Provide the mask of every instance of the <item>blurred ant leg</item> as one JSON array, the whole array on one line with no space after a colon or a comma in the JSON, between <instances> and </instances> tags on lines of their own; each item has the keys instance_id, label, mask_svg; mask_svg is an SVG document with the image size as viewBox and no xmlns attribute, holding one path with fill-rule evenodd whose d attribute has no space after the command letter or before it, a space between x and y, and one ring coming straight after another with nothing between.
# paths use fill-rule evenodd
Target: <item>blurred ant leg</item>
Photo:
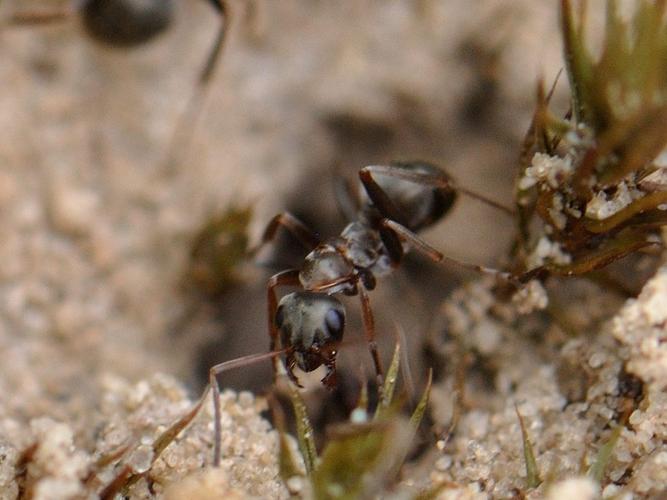
<instances>
[{"instance_id":1,"label":"blurred ant leg","mask_svg":"<svg viewBox=\"0 0 667 500\"><path fill-rule=\"evenodd\" d=\"M217 380L217 376L226 371L277 357L285 352L283 348L282 350L250 355L221 363L210 368L209 373L209 387L207 387L202 397L203 401L210 387L212 392L214 411L214 452L213 467L219 467L221 462L221 415L220 388ZM201 405L201 401L196 407L197 411Z\"/></svg>"},{"instance_id":2,"label":"blurred ant leg","mask_svg":"<svg viewBox=\"0 0 667 500\"><path fill-rule=\"evenodd\" d=\"M199 77L199 84L205 84L210 80L215 70L219 56L224 44L229 25L230 11L226 1L224 0L206 0L213 7L220 18L221 24L214 43Z\"/></svg>"},{"instance_id":3,"label":"blurred ant leg","mask_svg":"<svg viewBox=\"0 0 667 500\"><path fill-rule=\"evenodd\" d=\"M476 272L493 276L508 282L518 287L522 287L522 282L510 273L501 271L483 266L463 262L446 256L429 245L417 235L405 227L392 220L384 219L382 225L396 233L400 239L406 241L414 248L435 262L447 262Z\"/></svg>"},{"instance_id":4,"label":"blurred ant leg","mask_svg":"<svg viewBox=\"0 0 667 500\"><path fill-rule=\"evenodd\" d=\"M196 128L196 123L206 98L208 87L221 56L221 52L224 47L230 23L231 12L225 0L206 0L215 10L220 19L220 25L212 47L199 74L195 87L175 128L166 157L166 166L168 170L172 170L187 156L189 144Z\"/></svg>"},{"instance_id":5,"label":"blurred ant leg","mask_svg":"<svg viewBox=\"0 0 667 500\"><path fill-rule=\"evenodd\" d=\"M418 184L457 191L513 216L514 210L486 197L483 195L456 184L453 179L443 172L437 174L433 174L408 170L404 168L392 166L374 165L363 167L360 171L360 176L373 202L377 204L374 196L378 196L377 190L383 191L373 179L373 175L383 175L404 180ZM395 218L393 212L386 212L386 216L391 219L401 222L401 218ZM387 194L382 193L382 196L388 200ZM370 186L373 191L368 191ZM377 206L382 210L382 205Z\"/></svg>"},{"instance_id":6,"label":"blurred ant leg","mask_svg":"<svg viewBox=\"0 0 667 500\"><path fill-rule=\"evenodd\" d=\"M362 316L364 331L370 353L372 357L379 387L382 387L383 374L383 370L378 350L377 343L375 339L375 325L374 318L370 304L370 301L366 286L360 280L358 283L358 292L360 299L362 311Z\"/></svg>"},{"instance_id":7,"label":"blurred ant leg","mask_svg":"<svg viewBox=\"0 0 667 500\"><path fill-rule=\"evenodd\" d=\"M264 246L274 240L278 230L281 227L288 231L306 250L311 250L319 244L319 239L315 233L296 217L288 212L281 212L271 219L264 232L260 243L248 252L252 256L256 255Z\"/></svg>"}]
</instances>

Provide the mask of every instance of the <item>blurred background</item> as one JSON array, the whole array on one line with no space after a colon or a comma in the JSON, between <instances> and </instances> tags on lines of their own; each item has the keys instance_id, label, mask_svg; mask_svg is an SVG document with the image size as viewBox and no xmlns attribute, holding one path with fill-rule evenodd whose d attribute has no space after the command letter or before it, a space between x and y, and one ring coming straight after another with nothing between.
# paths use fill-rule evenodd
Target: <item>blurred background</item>
<instances>
[{"instance_id":1,"label":"blurred background","mask_svg":"<svg viewBox=\"0 0 667 500\"><path fill-rule=\"evenodd\" d=\"M288 209L323 236L338 234L346 222L336 208L333 186L337 174L353 180L359 167L399 159L424 159L440 164L463 185L507 205L511 204L515 166L521 139L531 120L537 77L551 84L561 66L556 2L481 0L358 1L229 0L230 24L225 47L199 115L177 130L220 22L210 4L201 0L179 0L167 32L136 49L109 48L89 38L77 16L49 25L15 26L8 21L19 10L58 8L64 4L53 0L20 0L1 3L0 130L0 394L6 395L0 414L29 417L49 411L55 419L95 405L100 378L112 373L134 380L159 371L175 374L199 388L210 364L267 349L265 284L271 273L300 263L304 252L286 241L261 262L247 261L229 249L229 281L213 289L206 269L192 273L194 247L203 229L223 217L218 243L229 243L230 223L223 218L237 209L250 211L240 224L253 245L274 213ZM421 370L421 343L441 299L471 273L414 258L380 283L371 298L386 359L393 343L397 324L406 332L414 372ZM502 213L462 196L448 218L422 234L428 242L451 257L487 265L501 265L512 237L512 221ZM223 375L222 385L259 390L271 382L268 365ZM363 341L340 354L344 365L373 370ZM355 298L348 303L348 339L362 338ZM567 83L562 78L556 98L562 100Z\"/></svg>"}]
</instances>

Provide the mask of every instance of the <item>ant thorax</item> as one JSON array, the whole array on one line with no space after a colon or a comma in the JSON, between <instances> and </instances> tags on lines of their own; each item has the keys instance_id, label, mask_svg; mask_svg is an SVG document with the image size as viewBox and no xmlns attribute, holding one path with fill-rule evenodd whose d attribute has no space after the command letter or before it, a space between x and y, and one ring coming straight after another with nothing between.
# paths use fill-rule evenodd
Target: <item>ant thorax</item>
<instances>
[{"instance_id":1,"label":"ant thorax","mask_svg":"<svg viewBox=\"0 0 667 500\"><path fill-rule=\"evenodd\" d=\"M356 275L359 270L381 277L389 273L392 269L389 257L377 231L367 224L361 221L354 221L347 225L340 236L329 239L317 247L305 257L303 266L299 276L299 281L305 290L320 291L330 294L342 293L351 294L356 294Z\"/></svg>"},{"instance_id":2,"label":"ant thorax","mask_svg":"<svg viewBox=\"0 0 667 500\"><path fill-rule=\"evenodd\" d=\"M382 277L388 274L392 271L391 261L384 245L380 237L379 232L368 225L361 220L349 223L341 234L341 238L345 240L346 244L343 251L347 259L352 262L355 267L367 270L377 277Z\"/></svg>"}]
</instances>

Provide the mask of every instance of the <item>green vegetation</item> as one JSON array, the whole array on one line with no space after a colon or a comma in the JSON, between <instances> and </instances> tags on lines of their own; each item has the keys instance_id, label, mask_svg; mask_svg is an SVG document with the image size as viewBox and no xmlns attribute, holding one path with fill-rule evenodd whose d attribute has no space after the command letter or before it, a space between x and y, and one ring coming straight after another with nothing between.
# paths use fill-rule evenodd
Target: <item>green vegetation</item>
<instances>
[{"instance_id":1,"label":"green vegetation","mask_svg":"<svg viewBox=\"0 0 667 500\"><path fill-rule=\"evenodd\" d=\"M572 109L561 120L548 109L551 93L546 93L541 82L538 91L538 103L533 122L524 142L517 192L520 234L518 251L523 268L536 274L546 272L567 275L582 274L605 266L611 262L656 242L654 236L659 228L667 222L667 194L662 167L656 159L667 144L667 25L664 18L665 2L638 1L631 19L626 21L620 14L615 0L608 1L602 50L596 58L586 46L586 2L581 2L576 16L569 0L561 0L561 22L566 68L572 95Z\"/></svg>"}]
</instances>

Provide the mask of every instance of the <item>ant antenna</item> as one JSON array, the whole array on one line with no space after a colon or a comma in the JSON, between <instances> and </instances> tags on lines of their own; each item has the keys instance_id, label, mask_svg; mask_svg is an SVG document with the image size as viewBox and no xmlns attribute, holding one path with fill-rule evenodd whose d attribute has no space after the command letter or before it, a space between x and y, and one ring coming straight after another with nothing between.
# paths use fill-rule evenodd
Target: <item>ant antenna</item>
<instances>
[{"instance_id":1,"label":"ant antenna","mask_svg":"<svg viewBox=\"0 0 667 500\"><path fill-rule=\"evenodd\" d=\"M281 349L266 353L252 354L217 364L210 368L209 373L209 383L196 407L195 416L198 411L210 388L212 393L214 408L214 450L213 467L219 467L221 460L221 451L222 431L220 422L221 418L220 387L217 380L217 376L224 372L234 369L277 357L287 352L287 349ZM190 420L195 417L193 414ZM190 415L191 411L186 417Z\"/></svg>"},{"instance_id":2,"label":"ant antenna","mask_svg":"<svg viewBox=\"0 0 667 500\"><path fill-rule=\"evenodd\" d=\"M488 205L497 209L511 216L517 215L513 209L493 200L481 194L456 184L453 184L454 189L469 197L477 200Z\"/></svg>"}]
</instances>

